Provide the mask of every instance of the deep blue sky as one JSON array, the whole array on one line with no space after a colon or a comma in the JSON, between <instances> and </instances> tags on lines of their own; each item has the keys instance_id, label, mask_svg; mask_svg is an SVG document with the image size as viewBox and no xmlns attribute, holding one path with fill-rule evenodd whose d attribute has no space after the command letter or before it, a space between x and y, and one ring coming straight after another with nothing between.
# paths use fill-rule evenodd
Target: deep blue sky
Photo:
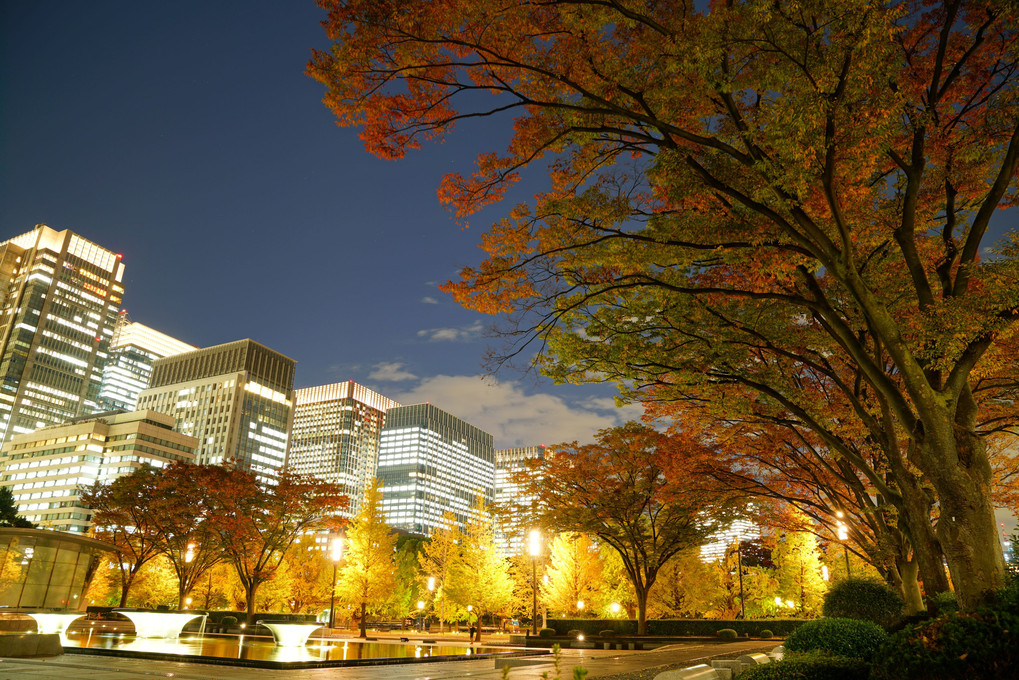
<instances>
[{"instance_id":1,"label":"deep blue sky","mask_svg":"<svg viewBox=\"0 0 1019 680\"><path fill-rule=\"evenodd\" d=\"M465 265L478 262L480 229L461 230L435 197L440 178L452 169L470 173L476 152L504 145L505 136L481 126L462 128L445 144L433 145L398 162L380 161L365 152L355 130L337 127L321 100L323 87L303 74L312 47L327 48L320 11L312 0L184 1L157 3L104 0L92 3L0 0L0 241L42 224L70 229L125 256L125 306L132 318L200 347L250 337L298 360L297 387L354 379L406 404L427 400L495 434L497 447L589 438L596 429L619 422L607 388L557 387L509 373L483 384L478 377L487 343L480 331L489 319L461 308L436 288Z\"/></svg>"}]
</instances>

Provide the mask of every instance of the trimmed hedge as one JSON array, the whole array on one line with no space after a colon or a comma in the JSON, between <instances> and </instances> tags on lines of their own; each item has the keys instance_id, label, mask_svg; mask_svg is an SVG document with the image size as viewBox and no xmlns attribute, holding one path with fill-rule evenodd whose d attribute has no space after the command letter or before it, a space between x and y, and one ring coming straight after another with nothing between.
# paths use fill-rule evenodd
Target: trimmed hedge
<instances>
[{"instance_id":1,"label":"trimmed hedge","mask_svg":"<svg viewBox=\"0 0 1019 680\"><path fill-rule=\"evenodd\" d=\"M815 653L788 654L782 661L749 668L739 675L740 680L868 680L870 673L870 665L861 659L832 656Z\"/></svg>"},{"instance_id":2,"label":"trimmed hedge","mask_svg":"<svg viewBox=\"0 0 1019 680\"><path fill-rule=\"evenodd\" d=\"M657 636L682 636L713 637L720 628L732 628L740 636L760 637L763 631L768 630L774 635L785 637L806 621L802 619L772 619L730 620L696 619L657 619L648 621L648 635ZM548 626L554 628L557 635L566 635L569 630L576 629L583 631L588 636L598 634L606 630L612 630L618 635L636 635L637 625L636 620L604 619L548 619Z\"/></svg>"},{"instance_id":3,"label":"trimmed hedge","mask_svg":"<svg viewBox=\"0 0 1019 680\"><path fill-rule=\"evenodd\" d=\"M716 636L722 639L736 639L738 635L734 629L728 628L724 628L716 631Z\"/></svg>"},{"instance_id":4,"label":"trimmed hedge","mask_svg":"<svg viewBox=\"0 0 1019 680\"><path fill-rule=\"evenodd\" d=\"M832 585L824 597L823 608L823 616L830 618L854 619L871 621L887 629L901 619L904 605L901 595L882 582L868 579L844 579Z\"/></svg>"},{"instance_id":5,"label":"trimmed hedge","mask_svg":"<svg viewBox=\"0 0 1019 680\"><path fill-rule=\"evenodd\" d=\"M837 656L858 658L869 662L881 646L886 644L889 636L880 626L873 622L854 619L825 618L805 623L793 632L785 641L785 649L792 652L803 652L818 651Z\"/></svg>"}]
</instances>

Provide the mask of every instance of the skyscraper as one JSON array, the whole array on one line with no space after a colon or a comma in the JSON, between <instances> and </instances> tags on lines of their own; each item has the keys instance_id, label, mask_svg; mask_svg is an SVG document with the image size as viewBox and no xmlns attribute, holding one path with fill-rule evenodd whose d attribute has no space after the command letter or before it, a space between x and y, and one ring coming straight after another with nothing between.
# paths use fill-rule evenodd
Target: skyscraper
<instances>
[{"instance_id":1,"label":"skyscraper","mask_svg":"<svg viewBox=\"0 0 1019 680\"><path fill-rule=\"evenodd\" d=\"M0 433L2 440L97 411L101 379L123 295L123 264L120 256L67 230L57 231L43 224L30 231L0 244Z\"/></svg>"},{"instance_id":2,"label":"skyscraper","mask_svg":"<svg viewBox=\"0 0 1019 680\"><path fill-rule=\"evenodd\" d=\"M495 500L497 507L506 508L515 503L527 507L533 498L524 494L520 484L514 480L514 476L528 471L529 461L542 460L552 455L552 451L543 445L495 450ZM535 527L528 524L530 518L522 513L510 513L500 522L496 532L496 543L500 550L506 555L520 553L523 549L526 532Z\"/></svg>"},{"instance_id":3,"label":"skyscraper","mask_svg":"<svg viewBox=\"0 0 1019 680\"><path fill-rule=\"evenodd\" d=\"M353 516L357 512L365 485L375 474L378 458L380 435L387 411L400 404L349 380L345 382L296 390L293 426L287 463L298 472L314 475L324 480L342 485L350 500L350 505L344 515Z\"/></svg>"},{"instance_id":4,"label":"skyscraper","mask_svg":"<svg viewBox=\"0 0 1019 680\"><path fill-rule=\"evenodd\" d=\"M285 462L293 415L295 361L250 339L247 339L159 359L154 362L150 386L139 394L138 407L172 415L176 420L175 430L198 438L196 462L214 464L232 460L240 466L253 471L264 481L270 481Z\"/></svg>"},{"instance_id":5,"label":"skyscraper","mask_svg":"<svg viewBox=\"0 0 1019 680\"><path fill-rule=\"evenodd\" d=\"M0 449L0 486L10 487L19 513L42 528L79 533L85 532L89 527L90 509L81 502L79 488L99 481L107 483L145 464L161 467L173 461L191 461L197 440L173 431L172 417L150 411L90 415L26 434L17 434Z\"/></svg>"},{"instance_id":6,"label":"skyscraper","mask_svg":"<svg viewBox=\"0 0 1019 680\"><path fill-rule=\"evenodd\" d=\"M383 483L383 510L391 526L425 535L441 523L442 514L447 511L452 512L462 526L472 514L476 495L480 494L488 506L493 502L495 481L493 436L470 424L428 403L391 408L387 413L381 436L377 475Z\"/></svg>"},{"instance_id":7,"label":"skyscraper","mask_svg":"<svg viewBox=\"0 0 1019 680\"><path fill-rule=\"evenodd\" d=\"M112 339L109 357L104 368L99 396L99 407L105 411L119 410L130 411L135 409L140 392L148 386L152 371L153 362L157 359L199 349L139 323L127 320L125 312L121 312L119 322Z\"/></svg>"}]
</instances>

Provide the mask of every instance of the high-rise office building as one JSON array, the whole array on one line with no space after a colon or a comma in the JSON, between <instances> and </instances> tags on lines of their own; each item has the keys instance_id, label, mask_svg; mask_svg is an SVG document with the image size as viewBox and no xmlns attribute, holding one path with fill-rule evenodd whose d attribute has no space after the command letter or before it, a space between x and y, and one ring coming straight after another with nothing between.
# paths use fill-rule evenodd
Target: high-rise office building
<instances>
[{"instance_id":1,"label":"high-rise office building","mask_svg":"<svg viewBox=\"0 0 1019 680\"><path fill-rule=\"evenodd\" d=\"M381 435L377 475L383 483L383 509L390 526L425 535L440 525L443 512L452 512L463 526L471 516L476 496L480 494L488 506L493 503L495 481L493 436L470 424L428 403L391 408L387 413Z\"/></svg>"},{"instance_id":2,"label":"high-rise office building","mask_svg":"<svg viewBox=\"0 0 1019 680\"><path fill-rule=\"evenodd\" d=\"M292 434L287 463L297 472L313 475L323 480L342 485L350 500L345 516L353 516L357 512L365 485L376 473L381 432L387 411L401 405L352 381L345 382L296 390Z\"/></svg>"},{"instance_id":3,"label":"high-rise office building","mask_svg":"<svg viewBox=\"0 0 1019 680\"><path fill-rule=\"evenodd\" d=\"M105 411L121 410L130 411L135 410L140 392L148 386L152 371L153 362L157 359L199 349L140 323L128 321L125 312L121 312L119 321L111 342L110 354L103 371L99 397L100 408Z\"/></svg>"},{"instance_id":4,"label":"high-rise office building","mask_svg":"<svg viewBox=\"0 0 1019 680\"><path fill-rule=\"evenodd\" d=\"M124 266L120 256L67 230L57 231L43 224L30 231L0 244L0 440L7 441L17 433L27 433L83 415L97 412L101 379L122 299Z\"/></svg>"},{"instance_id":5,"label":"high-rise office building","mask_svg":"<svg viewBox=\"0 0 1019 680\"><path fill-rule=\"evenodd\" d=\"M497 507L507 509L513 506L527 507L532 498L524 494L521 485L514 477L528 472L530 461L541 460L551 456L551 450L543 445L495 450L495 501ZM532 528L529 516L524 512L505 513L496 530L496 543L503 554L517 554L523 550L526 533Z\"/></svg>"},{"instance_id":6,"label":"high-rise office building","mask_svg":"<svg viewBox=\"0 0 1019 680\"><path fill-rule=\"evenodd\" d=\"M159 359L154 362L150 386L139 394L138 408L155 410L175 417L177 431L196 437L199 441L196 452L197 463L215 464L231 461L254 472L264 481L271 481L286 459L293 415L295 361L250 339L246 339Z\"/></svg>"},{"instance_id":7,"label":"high-rise office building","mask_svg":"<svg viewBox=\"0 0 1019 680\"><path fill-rule=\"evenodd\" d=\"M42 528L79 533L89 528L90 510L80 499L79 488L99 481L107 483L145 464L160 467L174 461L192 461L197 440L174 431L172 417L149 411L100 414L74 419L64 424L43 428L31 433L17 434L0 449L0 486L10 487L19 513Z\"/></svg>"}]
</instances>

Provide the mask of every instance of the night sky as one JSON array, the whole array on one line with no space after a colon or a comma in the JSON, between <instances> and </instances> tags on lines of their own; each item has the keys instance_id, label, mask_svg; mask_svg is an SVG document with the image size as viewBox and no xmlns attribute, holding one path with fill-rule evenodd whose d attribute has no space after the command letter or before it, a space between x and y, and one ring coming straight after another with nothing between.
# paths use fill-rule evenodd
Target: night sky
<instances>
[{"instance_id":1,"label":"night sky","mask_svg":"<svg viewBox=\"0 0 1019 680\"><path fill-rule=\"evenodd\" d=\"M436 287L482 257L478 245L487 214L463 231L435 196L442 175L453 170L470 173L476 153L506 146L509 121L460 127L452 138L395 162L378 160L365 152L356 130L337 127L321 100L324 88L303 73L312 48L329 46L319 23L324 15L311 0L147 3L103 0L93 3L0 0L0 241L30 230L38 223L72 231L125 256L125 307L132 319L202 347L250 337L298 361L298 388L353 379L403 403L431 402L495 435L497 447L589 439L596 430L625 420L608 387L561 387L510 371L481 381L483 352L496 341L483 336L490 319L461 308Z\"/></svg>"}]
</instances>

